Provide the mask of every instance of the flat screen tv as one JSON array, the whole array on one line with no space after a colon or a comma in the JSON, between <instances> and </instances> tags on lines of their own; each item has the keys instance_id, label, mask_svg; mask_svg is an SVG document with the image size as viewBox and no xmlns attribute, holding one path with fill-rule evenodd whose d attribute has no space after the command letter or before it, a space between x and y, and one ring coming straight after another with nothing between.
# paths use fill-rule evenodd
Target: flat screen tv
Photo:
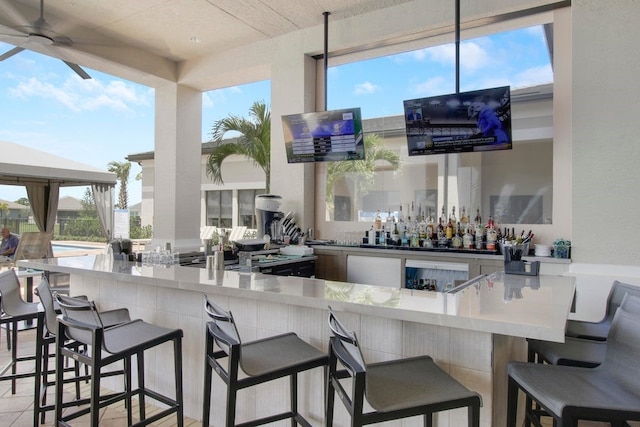
<instances>
[{"instance_id":1,"label":"flat screen tv","mask_svg":"<svg viewBox=\"0 0 640 427\"><path fill-rule=\"evenodd\" d=\"M408 150L409 156L512 149L510 86L494 88L404 101L404 107Z\"/></svg>"},{"instance_id":2,"label":"flat screen tv","mask_svg":"<svg viewBox=\"0 0 640 427\"><path fill-rule=\"evenodd\" d=\"M282 116L284 135L288 163L333 161L360 160L365 159L361 113L360 108L351 108L321 112L306 113Z\"/></svg>"}]
</instances>

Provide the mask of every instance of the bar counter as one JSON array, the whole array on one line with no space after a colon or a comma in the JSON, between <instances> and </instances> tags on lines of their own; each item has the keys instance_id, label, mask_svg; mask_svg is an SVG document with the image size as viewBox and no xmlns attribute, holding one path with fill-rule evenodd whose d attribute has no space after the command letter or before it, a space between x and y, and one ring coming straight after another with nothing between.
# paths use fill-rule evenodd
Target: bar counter
<instances>
[{"instance_id":1,"label":"bar counter","mask_svg":"<svg viewBox=\"0 0 640 427\"><path fill-rule=\"evenodd\" d=\"M503 425L505 407L491 402L506 402L506 364L509 360L525 358L523 338L563 341L566 321L575 291L575 278L551 275L535 277L505 275L500 272L481 277L463 289L448 294L311 279L209 270L175 266L149 266L114 260L99 255L39 260L19 261L21 267L71 274L71 294L83 294L96 301L101 310L127 306L133 316L162 326L182 328L185 332L184 351L185 415L201 419L204 354L204 328L207 320L202 307L202 293L233 311L242 339L249 340L291 331L319 348L326 350L329 334L326 324L326 309L329 304L338 312L348 327L356 331L362 342L365 358L370 362L428 354L455 378L483 395L482 426ZM276 382L239 395L238 413L241 421L286 408L288 382ZM301 406L308 417L320 426L323 418L322 374L320 370L301 375ZM154 358L148 358L148 382L161 389L172 387L161 371L170 363L171 352L160 349ZM223 425L224 390L220 381L214 381L213 425ZM457 426L466 423L466 410L454 410L437 416L437 426ZM336 425L347 425L346 411L336 404ZM422 419L408 419L402 425L422 425Z\"/></svg>"}]
</instances>

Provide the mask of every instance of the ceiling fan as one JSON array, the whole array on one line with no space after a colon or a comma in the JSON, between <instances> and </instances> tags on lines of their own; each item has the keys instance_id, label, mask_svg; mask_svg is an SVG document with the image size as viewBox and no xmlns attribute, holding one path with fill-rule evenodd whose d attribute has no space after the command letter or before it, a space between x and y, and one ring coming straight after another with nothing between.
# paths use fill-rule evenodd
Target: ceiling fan
<instances>
[{"instance_id":1,"label":"ceiling fan","mask_svg":"<svg viewBox=\"0 0 640 427\"><path fill-rule=\"evenodd\" d=\"M2 40L17 45L14 48L0 55L0 61L3 61L24 50L29 48L29 45L37 45L51 51L59 47L69 47L73 45L72 39L54 32L44 18L44 0L40 0L40 17L27 25L22 25L13 27L19 34L0 34ZM91 79L91 76L77 64L61 59L70 68L79 76L83 79ZM16 10L11 12L14 17L20 17ZM60 56L55 54L52 56Z\"/></svg>"}]
</instances>

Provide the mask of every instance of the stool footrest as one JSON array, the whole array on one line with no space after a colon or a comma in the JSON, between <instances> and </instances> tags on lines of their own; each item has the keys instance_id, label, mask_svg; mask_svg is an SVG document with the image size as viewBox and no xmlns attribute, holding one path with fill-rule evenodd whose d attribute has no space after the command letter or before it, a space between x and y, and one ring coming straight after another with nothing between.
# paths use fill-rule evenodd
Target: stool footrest
<instances>
[{"instance_id":1,"label":"stool footrest","mask_svg":"<svg viewBox=\"0 0 640 427\"><path fill-rule=\"evenodd\" d=\"M299 414L288 411L290 412L285 412L258 419L235 425L235 427L253 427L262 425L278 421L293 418L297 418L295 417Z\"/></svg>"}]
</instances>

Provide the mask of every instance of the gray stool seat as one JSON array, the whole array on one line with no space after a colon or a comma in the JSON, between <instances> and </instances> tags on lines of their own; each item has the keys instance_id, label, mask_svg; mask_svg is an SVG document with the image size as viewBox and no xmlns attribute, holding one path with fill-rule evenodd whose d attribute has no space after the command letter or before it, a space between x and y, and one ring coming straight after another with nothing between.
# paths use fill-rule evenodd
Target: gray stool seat
<instances>
[{"instance_id":1,"label":"gray stool seat","mask_svg":"<svg viewBox=\"0 0 640 427\"><path fill-rule=\"evenodd\" d=\"M170 340L176 335L176 330L162 327L145 322L141 319L137 319L132 321L107 328L104 331L104 349L111 354L116 354L133 351L137 351L155 346L158 342L162 342ZM103 313L100 314L102 320Z\"/></svg>"},{"instance_id":2,"label":"gray stool seat","mask_svg":"<svg viewBox=\"0 0 640 427\"><path fill-rule=\"evenodd\" d=\"M526 384L526 392L550 413L561 415L567 413L586 413L591 409L604 410L634 412L640 411L640 395L637 387L631 388L610 373L596 369L566 366L558 366L535 364L520 362L511 362L508 368L508 375L519 384Z\"/></svg>"},{"instance_id":3,"label":"gray stool seat","mask_svg":"<svg viewBox=\"0 0 640 427\"><path fill-rule=\"evenodd\" d=\"M606 342L589 340L570 337L565 337L565 343L560 343L537 340L528 340L529 351L535 353L544 360L541 361L555 365L565 365L587 367L595 367L601 364L605 357L606 349Z\"/></svg>"},{"instance_id":4,"label":"gray stool seat","mask_svg":"<svg viewBox=\"0 0 640 427\"><path fill-rule=\"evenodd\" d=\"M539 425L535 412L531 408L530 401L535 401L546 413L554 419L554 425L561 427L578 425L578 420L593 420L609 422L615 427L625 425L628 420L640 420L640 385L637 380L637 372L640 372L640 315L624 309L636 310L640 305L640 299L629 295L625 295L614 317L607 339L605 356L601 364L595 368L511 362L508 367L508 386L507 427L516 427L518 390L522 390L526 394L527 404L525 410L526 424L534 421Z\"/></svg>"},{"instance_id":5,"label":"gray stool seat","mask_svg":"<svg viewBox=\"0 0 640 427\"><path fill-rule=\"evenodd\" d=\"M250 376L260 376L284 370L292 366L305 364L316 361L322 361L326 360L326 354L320 351L311 345L301 339L295 333L288 333L243 344L241 348L240 365L243 371Z\"/></svg>"},{"instance_id":6,"label":"gray stool seat","mask_svg":"<svg viewBox=\"0 0 640 427\"><path fill-rule=\"evenodd\" d=\"M384 412L399 410L449 401L479 397L478 394L469 390L445 372L428 356L404 359L367 365L366 384L366 398L370 405L377 411Z\"/></svg>"}]
</instances>

